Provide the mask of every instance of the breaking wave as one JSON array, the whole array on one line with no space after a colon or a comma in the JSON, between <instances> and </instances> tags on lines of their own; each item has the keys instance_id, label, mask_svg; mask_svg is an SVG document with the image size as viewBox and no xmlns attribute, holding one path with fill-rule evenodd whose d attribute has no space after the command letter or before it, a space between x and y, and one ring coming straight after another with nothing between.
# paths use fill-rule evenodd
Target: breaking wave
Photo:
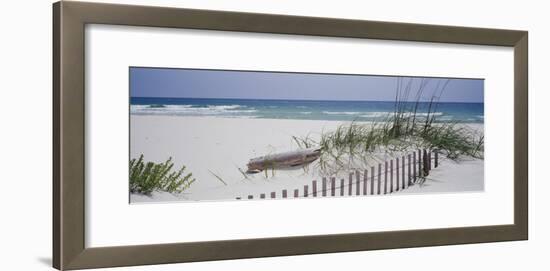
<instances>
[{"instance_id":1,"label":"breaking wave","mask_svg":"<svg viewBox=\"0 0 550 271\"><path fill-rule=\"evenodd\" d=\"M210 105L204 106L182 105L131 105L130 110L131 114L144 115L179 115L200 116L202 115L207 116L211 115L216 116L232 116L244 114L246 115L252 113L257 112L257 110L253 108L249 108L239 105Z\"/></svg>"}]
</instances>

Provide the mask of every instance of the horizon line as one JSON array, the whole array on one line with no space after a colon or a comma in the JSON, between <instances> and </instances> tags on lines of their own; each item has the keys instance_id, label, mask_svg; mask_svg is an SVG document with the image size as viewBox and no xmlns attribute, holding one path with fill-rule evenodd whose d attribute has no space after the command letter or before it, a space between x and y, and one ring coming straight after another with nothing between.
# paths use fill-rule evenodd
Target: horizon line
<instances>
[{"instance_id":1,"label":"horizon line","mask_svg":"<svg viewBox=\"0 0 550 271\"><path fill-rule=\"evenodd\" d=\"M313 99L287 99L265 98L217 98L195 97L158 97L136 96L130 96L130 98L154 98L177 99L203 99L238 100L259 100L282 101L308 101L331 102L395 102L395 100L325 100L319 99L321 100ZM484 101L480 102L468 101L437 101L440 103L477 103L484 104ZM430 100L419 100L419 102L430 102ZM417 102L414 100L411 101L407 100L404 102Z\"/></svg>"}]
</instances>

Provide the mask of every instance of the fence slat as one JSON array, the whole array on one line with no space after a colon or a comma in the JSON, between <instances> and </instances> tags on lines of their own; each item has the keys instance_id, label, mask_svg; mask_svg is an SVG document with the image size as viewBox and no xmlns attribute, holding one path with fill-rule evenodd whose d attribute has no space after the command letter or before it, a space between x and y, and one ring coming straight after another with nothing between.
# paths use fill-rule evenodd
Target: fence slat
<instances>
[{"instance_id":1,"label":"fence slat","mask_svg":"<svg viewBox=\"0 0 550 271\"><path fill-rule=\"evenodd\" d=\"M388 184L387 186L388 176L388 163L389 162L385 161L384 166L384 194L387 194L387 188Z\"/></svg>"},{"instance_id":2,"label":"fence slat","mask_svg":"<svg viewBox=\"0 0 550 271\"><path fill-rule=\"evenodd\" d=\"M327 180L324 176L322 179L322 196L325 197L327 196Z\"/></svg>"},{"instance_id":3,"label":"fence slat","mask_svg":"<svg viewBox=\"0 0 550 271\"><path fill-rule=\"evenodd\" d=\"M403 154L401 162L402 160L402 189L405 189L406 178L405 177L405 164L406 164L405 160L405 156Z\"/></svg>"},{"instance_id":4,"label":"fence slat","mask_svg":"<svg viewBox=\"0 0 550 271\"><path fill-rule=\"evenodd\" d=\"M282 191L282 196L283 198L287 198L287 190L285 189L283 190Z\"/></svg>"},{"instance_id":5,"label":"fence slat","mask_svg":"<svg viewBox=\"0 0 550 271\"><path fill-rule=\"evenodd\" d=\"M294 191L294 197L297 198L299 197L299 191L300 190L296 189Z\"/></svg>"},{"instance_id":6,"label":"fence slat","mask_svg":"<svg viewBox=\"0 0 550 271\"><path fill-rule=\"evenodd\" d=\"M396 191L399 191L400 189L399 179L400 175L399 168L399 157L397 157L396 160Z\"/></svg>"},{"instance_id":7,"label":"fence slat","mask_svg":"<svg viewBox=\"0 0 550 271\"><path fill-rule=\"evenodd\" d=\"M394 180L393 175L393 160L394 159L390 160L390 191L388 192L393 193L393 178Z\"/></svg>"},{"instance_id":8,"label":"fence slat","mask_svg":"<svg viewBox=\"0 0 550 271\"><path fill-rule=\"evenodd\" d=\"M422 168L423 166L421 156L421 151L422 150L418 149L418 174L421 178L423 176L422 173Z\"/></svg>"},{"instance_id":9,"label":"fence slat","mask_svg":"<svg viewBox=\"0 0 550 271\"><path fill-rule=\"evenodd\" d=\"M416 181L417 176L416 167L416 160L417 162L416 156L416 152L413 152L413 169L412 180L413 178L412 182L415 183ZM420 156L418 158L420 161Z\"/></svg>"},{"instance_id":10,"label":"fence slat","mask_svg":"<svg viewBox=\"0 0 550 271\"><path fill-rule=\"evenodd\" d=\"M432 168L432 155L431 151L428 151L428 168L430 172Z\"/></svg>"},{"instance_id":11,"label":"fence slat","mask_svg":"<svg viewBox=\"0 0 550 271\"><path fill-rule=\"evenodd\" d=\"M344 196L344 189L345 181L342 177L340 184L340 196Z\"/></svg>"},{"instance_id":12,"label":"fence slat","mask_svg":"<svg viewBox=\"0 0 550 271\"><path fill-rule=\"evenodd\" d=\"M313 180L315 181L312 181L312 193L313 197L317 197L317 181Z\"/></svg>"},{"instance_id":13,"label":"fence slat","mask_svg":"<svg viewBox=\"0 0 550 271\"><path fill-rule=\"evenodd\" d=\"M411 154L408 154L407 161L408 166L408 170L407 187L411 185Z\"/></svg>"},{"instance_id":14,"label":"fence slat","mask_svg":"<svg viewBox=\"0 0 550 271\"><path fill-rule=\"evenodd\" d=\"M368 174L368 170L364 170L363 183L363 195L367 195L367 186Z\"/></svg>"},{"instance_id":15,"label":"fence slat","mask_svg":"<svg viewBox=\"0 0 550 271\"><path fill-rule=\"evenodd\" d=\"M381 193L381 174L382 176L381 167L381 163L379 163L378 166L378 175L377 182L378 180L377 186L378 186L377 190L377 194L380 195Z\"/></svg>"},{"instance_id":16,"label":"fence slat","mask_svg":"<svg viewBox=\"0 0 550 271\"><path fill-rule=\"evenodd\" d=\"M375 169L373 165L371 168L371 185L370 194L372 195L374 194L374 190L375 174Z\"/></svg>"},{"instance_id":17,"label":"fence slat","mask_svg":"<svg viewBox=\"0 0 550 271\"><path fill-rule=\"evenodd\" d=\"M356 177L356 194L357 196L360 195L360 173L357 169L355 173Z\"/></svg>"},{"instance_id":18,"label":"fence slat","mask_svg":"<svg viewBox=\"0 0 550 271\"><path fill-rule=\"evenodd\" d=\"M353 192L352 194L353 188L353 173L349 173L348 184L348 196L352 196Z\"/></svg>"},{"instance_id":19,"label":"fence slat","mask_svg":"<svg viewBox=\"0 0 550 271\"><path fill-rule=\"evenodd\" d=\"M272 199L276 198L276 192L271 192L270 196Z\"/></svg>"},{"instance_id":20,"label":"fence slat","mask_svg":"<svg viewBox=\"0 0 550 271\"><path fill-rule=\"evenodd\" d=\"M335 195L336 185L335 181L335 177L332 177L331 180L331 196L334 197Z\"/></svg>"},{"instance_id":21,"label":"fence slat","mask_svg":"<svg viewBox=\"0 0 550 271\"><path fill-rule=\"evenodd\" d=\"M423 151L423 165L422 165L424 170L423 171L423 176L428 176L429 174L429 166L427 150L425 148Z\"/></svg>"}]
</instances>

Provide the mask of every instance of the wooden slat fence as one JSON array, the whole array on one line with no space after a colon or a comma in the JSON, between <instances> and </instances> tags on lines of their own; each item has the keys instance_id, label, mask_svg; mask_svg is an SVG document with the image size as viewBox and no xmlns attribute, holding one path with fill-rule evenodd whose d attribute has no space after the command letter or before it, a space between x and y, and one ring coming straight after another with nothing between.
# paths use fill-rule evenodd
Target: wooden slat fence
<instances>
[{"instance_id":1,"label":"wooden slat fence","mask_svg":"<svg viewBox=\"0 0 550 271\"><path fill-rule=\"evenodd\" d=\"M357 196L378 195L389 194L403 190L416 183L420 179L417 177L424 177L428 175L430 170L439 166L439 152L432 150L421 149L383 162L378 164L376 173L374 166L363 171L357 170L349 173L347 182L342 178L338 184L336 177L323 177L319 186L317 180L313 180L310 186L307 184L303 186L303 190L297 189L284 189L279 193L272 191L268 193L260 193L258 197L254 195L247 195L247 197L238 197L235 199L247 199L251 200L256 198L265 199L268 194L270 199L276 199L278 196L282 198L288 198L288 191L293 191L294 198L316 197Z\"/></svg>"}]
</instances>

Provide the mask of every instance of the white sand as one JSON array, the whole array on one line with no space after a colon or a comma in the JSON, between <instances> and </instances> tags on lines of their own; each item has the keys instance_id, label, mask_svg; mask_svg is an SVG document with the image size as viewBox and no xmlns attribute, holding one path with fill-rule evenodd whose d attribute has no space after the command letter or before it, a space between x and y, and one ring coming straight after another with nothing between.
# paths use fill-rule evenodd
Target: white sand
<instances>
[{"instance_id":1,"label":"white sand","mask_svg":"<svg viewBox=\"0 0 550 271\"><path fill-rule=\"evenodd\" d=\"M160 162L172 157L176 168L184 164L197 180L190 188L181 194L155 192L150 196L131 194L131 202L206 200L225 200L252 195L257 198L260 193L266 193L269 198L269 192L276 191L279 198L281 189L287 189L290 197L294 189L303 189L304 184L311 184L312 179L320 180L314 163L307 172L300 168L289 170L276 170L274 177L270 171L267 178L263 173L244 176L238 169L246 170L246 163L252 158L278 152L296 150L296 145L292 139L292 135L318 137L321 131L331 131L344 122L332 121L225 118L207 117L159 116L145 116L131 115L130 157L135 158L144 153L145 160ZM455 192L483 190L483 160L473 160L457 162L442 159L439 167L431 171L428 181L422 186L417 185L398 193ZM482 129L483 125L471 124L474 129ZM222 178L226 185L216 178L214 174ZM385 157L379 157L382 161Z\"/></svg>"}]
</instances>

